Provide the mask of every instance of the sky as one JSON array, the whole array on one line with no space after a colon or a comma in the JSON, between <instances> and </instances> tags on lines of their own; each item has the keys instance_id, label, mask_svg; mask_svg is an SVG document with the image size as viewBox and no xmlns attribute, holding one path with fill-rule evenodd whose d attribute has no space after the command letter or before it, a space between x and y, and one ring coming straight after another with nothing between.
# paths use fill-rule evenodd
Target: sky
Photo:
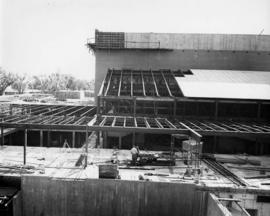
<instances>
[{"instance_id":1,"label":"sky","mask_svg":"<svg viewBox=\"0 0 270 216\"><path fill-rule=\"evenodd\" d=\"M0 66L9 72L33 75L47 74L55 72L70 74L78 78L90 80L94 78L95 70L95 56L89 52L85 45L88 38L93 38L95 29L102 31L147 32L194 33L262 34L270 34L270 0L149 0L0 0Z\"/></svg>"}]
</instances>

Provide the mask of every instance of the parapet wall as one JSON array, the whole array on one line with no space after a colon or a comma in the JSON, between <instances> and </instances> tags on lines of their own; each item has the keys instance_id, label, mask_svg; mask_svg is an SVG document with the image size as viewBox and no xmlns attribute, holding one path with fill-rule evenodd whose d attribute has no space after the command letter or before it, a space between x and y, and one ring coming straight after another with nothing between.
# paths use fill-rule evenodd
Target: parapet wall
<instances>
[{"instance_id":1,"label":"parapet wall","mask_svg":"<svg viewBox=\"0 0 270 216\"><path fill-rule=\"evenodd\" d=\"M229 34L205 34L171 33L135 33L113 32L102 32L96 30L95 35L95 49L169 49L176 50L174 49L187 50L212 50L235 51L270 51L270 35L251 35Z\"/></svg>"},{"instance_id":2,"label":"parapet wall","mask_svg":"<svg viewBox=\"0 0 270 216\"><path fill-rule=\"evenodd\" d=\"M244 51L270 51L270 35L248 35L226 34L186 34L164 33L125 33L125 40L126 48L138 48L136 49L145 48L154 48L166 49L205 50Z\"/></svg>"}]
</instances>

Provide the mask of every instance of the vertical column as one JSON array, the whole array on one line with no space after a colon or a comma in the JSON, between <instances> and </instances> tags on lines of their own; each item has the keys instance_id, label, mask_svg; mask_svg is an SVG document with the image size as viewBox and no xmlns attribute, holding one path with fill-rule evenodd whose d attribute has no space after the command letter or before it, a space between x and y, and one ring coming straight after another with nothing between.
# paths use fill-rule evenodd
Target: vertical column
<instances>
[{"instance_id":1,"label":"vertical column","mask_svg":"<svg viewBox=\"0 0 270 216\"><path fill-rule=\"evenodd\" d=\"M96 148L100 146L100 131L97 131L96 134L97 138L96 143Z\"/></svg>"},{"instance_id":2,"label":"vertical column","mask_svg":"<svg viewBox=\"0 0 270 216\"><path fill-rule=\"evenodd\" d=\"M134 97L133 100L134 109L133 110L133 115L135 118L136 114L136 97Z\"/></svg>"},{"instance_id":3,"label":"vertical column","mask_svg":"<svg viewBox=\"0 0 270 216\"><path fill-rule=\"evenodd\" d=\"M218 105L219 105L217 100L215 100L215 112L214 116L215 114L214 119L217 120L218 118ZM217 140L218 142L217 137L218 136L214 136L213 151L213 153L216 153L217 145Z\"/></svg>"},{"instance_id":4,"label":"vertical column","mask_svg":"<svg viewBox=\"0 0 270 216\"><path fill-rule=\"evenodd\" d=\"M9 109L9 114L12 115L13 111L13 106L14 105L10 104Z\"/></svg>"},{"instance_id":5,"label":"vertical column","mask_svg":"<svg viewBox=\"0 0 270 216\"><path fill-rule=\"evenodd\" d=\"M4 143L4 129L5 128L1 127L1 144L3 147Z\"/></svg>"},{"instance_id":6,"label":"vertical column","mask_svg":"<svg viewBox=\"0 0 270 216\"><path fill-rule=\"evenodd\" d=\"M85 142L85 169L87 167L88 159L88 143L89 143L88 139L89 135L88 137L88 131L86 127L86 131L85 136L86 137Z\"/></svg>"},{"instance_id":7,"label":"vertical column","mask_svg":"<svg viewBox=\"0 0 270 216\"><path fill-rule=\"evenodd\" d=\"M26 163L26 154L27 140L28 142L27 137L27 129L25 129L24 133L25 131L24 136L24 154L23 152L24 158L24 166Z\"/></svg>"},{"instance_id":8,"label":"vertical column","mask_svg":"<svg viewBox=\"0 0 270 216\"><path fill-rule=\"evenodd\" d=\"M174 100L173 109L173 113L174 119L176 117L176 113L177 103L176 99Z\"/></svg>"},{"instance_id":9,"label":"vertical column","mask_svg":"<svg viewBox=\"0 0 270 216\"><path fill-rule=\"evenodd\" d=\"M43 147L43 130L40 130L40 147Z\"/></svg>"},{"instance_id":10,"label":"vertical column","mask_svg":"<svg viewBox=\"0 0 270 216\"><path fill-rule=\"evenodd\" d=\"M97 96L97 115L99 118L100 114L100 96Z\"/></svg>"},{"instance_id":11,"label":"vertical column","mask_svg":"<svg viewBox=\"0 0 270 216\"><path fill-rule=\"evenodd\" d=\"M106 131L104 131L104 143L103 148L107 148L107 144L108 140L107 141L108 137L108 132Z\"/></svg>"},{"instance_id":12,"label":"vertical column","mask_svg":"<svg viewBox=\"0 0 270 216\"><path fill-rule=\"evenodd\" d=\"M75 148L75 131L72 131L72 148Z\"/></svg>"},{"instance_id":13,"label":"vertical column","mask_svg":"<svg viewBox=\"0 0 270 216\"><path fill-rule=\"evenodd\" d=\"M154 100L153 104L154 102L154 114L156 117L158 113L157 112L156 102Z\"/></svg>"},{"instance_id":14,"label":"vertical column","mask_svg":"<svg viewBox=\"0 0 270 216\"><path fill-rule=\"evenodd\" d=\"M186 110L186 101L183 101L183 118L185 116Z\"/></svg>"},{"instance_id":15,"label":"vertical column","mask_svg":"<svg viewBox=\"0 0 270 216\"><path fill-rule=\"evenodd\" d=\"M174 145L175 139L173 135L171 135L171 161L173 161L174 149Z\"/></svg>"},{"instance_id":16,"label":"vertical column","mask_svg":"<svg viewBox=\"0 0 270 216\"><path fill-rule=\"evenodd\" d=\"M60 134L59 139L59 147L60 147L64 146L62 145L63 141L63 136L64 135Z\"/></svg>"},{"instance_id":17,"label":"vertical column","mask_svg":"<svg viewBox=\"0 0 270 216\"><path fill-rule=\"evenodd\" d=\"M51 131L48 131L47 138L47 147L50 147L51 143Z\"/></svg>"},{"instance_id":18,"label":"vertical column","mask_svg":"<svg viewBox=\"0 0 270 216\"><path fill-rule=\"evenodd\" d=\"M122 138L123 137L119 136L119 149L121 149L122 145Z\"/></svg>"}]
</instances>

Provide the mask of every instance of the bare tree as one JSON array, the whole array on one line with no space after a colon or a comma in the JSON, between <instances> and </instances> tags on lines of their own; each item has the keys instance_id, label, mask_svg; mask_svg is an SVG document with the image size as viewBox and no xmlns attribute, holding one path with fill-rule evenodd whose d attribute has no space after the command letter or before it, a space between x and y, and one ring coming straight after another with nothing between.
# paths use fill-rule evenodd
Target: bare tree
<instances>
[{"instance_id":1,"label":"bare tree","mask_svg":"<svg viewBox=\"0 0 270 216\"><path fill-rule=\"evenodd\" d=\"M29 82L26 75L18 75L18 73L15 77L15 81L12 85L12 88L18 91L19 94L23 94L25 90L28 86Z\"/></svg>"},{"instance_id":2,"label":"bare tree","mask_svg":"<svg viewBox=\"0 0 270 216\"><path fill-rule=\"evenodd\" d=\"M39 76L34 76L32 82L29 83L29 87L32 89L36 89L40 90L44 93L48 92L49 81L47 76L43 75Z\"/></svg>"},{"instance_id":3,"label":"bare tree","mask_svg":"<svg viewBox=\"0 0 270 216\"><path fill-rule=\"evenodd\" d=\"M12 85L15 81L15 76L11 73L7 72L0 67L0 95L3 95L4 92L8 86Z\"/></svg>"}]
</instances>

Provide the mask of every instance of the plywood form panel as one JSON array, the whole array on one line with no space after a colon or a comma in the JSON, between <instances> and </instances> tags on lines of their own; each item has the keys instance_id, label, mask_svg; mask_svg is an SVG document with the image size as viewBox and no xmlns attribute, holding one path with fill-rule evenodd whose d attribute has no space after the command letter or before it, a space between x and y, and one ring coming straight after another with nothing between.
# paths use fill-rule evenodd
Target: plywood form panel
<instances>
[{"instance_id":1,"label":"plywood form panel","mask_svg":"<svg viewBox=\"0 0 270 216\"><path fill-rule=\"evenodd\" d=\"M195 185L189 184L164 183L158 182L121 181L119 180L97 180L91 179L79 181L74 179L70 181L62 179L55 180L48 178L42 177L24 176L22 182L23 199L24 215L30 216L33 215L92 215L120 215L131 216L136 215L140 216L147 215L179 215L188 216L192 215L192 211L195 192Z\"/></svg>"}]
</instances>

